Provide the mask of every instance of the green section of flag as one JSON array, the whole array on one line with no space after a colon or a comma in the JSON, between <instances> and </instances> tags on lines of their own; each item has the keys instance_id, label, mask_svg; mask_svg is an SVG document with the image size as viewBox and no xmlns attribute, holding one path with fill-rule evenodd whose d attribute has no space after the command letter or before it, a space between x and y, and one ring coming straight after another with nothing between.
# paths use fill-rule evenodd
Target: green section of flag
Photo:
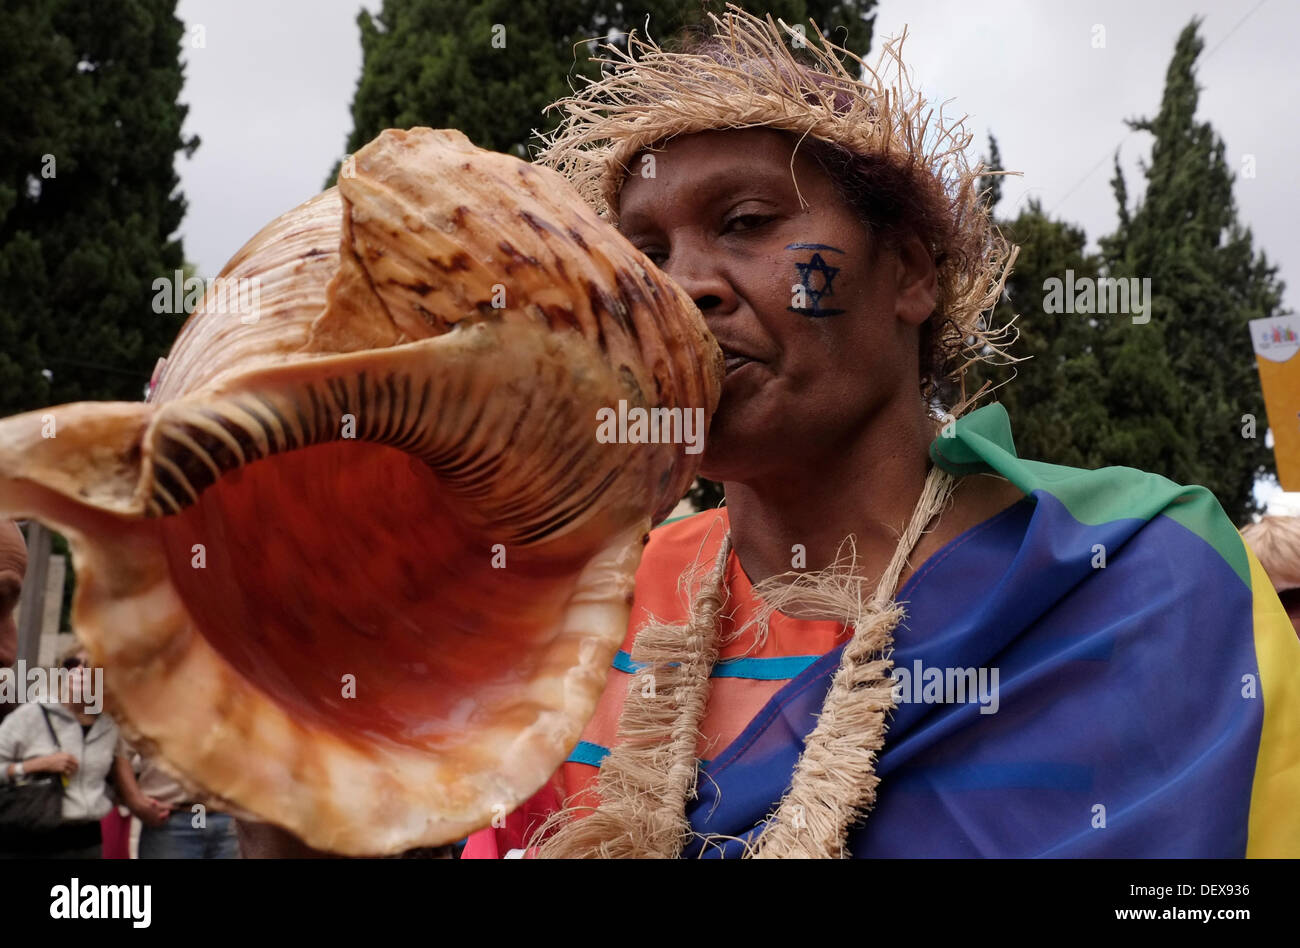
<instances>
[{"instance_id":1,"label":"green section of flag","mask_svg":"<svg viewBox=\"0 0 1300 948\"><path fill-rule=\"evenodd\" d=\"M1159 515L1168 516L1210 544L1250 589L1249 564L1243 542L1211 492L1202 487L1178 485L1164 477L1125 467L1108 467L1092 471L1020 459L1016 455L1009 418L1003 405L993 402L956 421L949 429L951 436L940 435L931 445L930 454L934 463L953 474L996 473L1006 478L1027 495L1038 489L1056 497L1077 521L1091 526L1127 517L1148 521Z\"/></svg>"}]
</instances>

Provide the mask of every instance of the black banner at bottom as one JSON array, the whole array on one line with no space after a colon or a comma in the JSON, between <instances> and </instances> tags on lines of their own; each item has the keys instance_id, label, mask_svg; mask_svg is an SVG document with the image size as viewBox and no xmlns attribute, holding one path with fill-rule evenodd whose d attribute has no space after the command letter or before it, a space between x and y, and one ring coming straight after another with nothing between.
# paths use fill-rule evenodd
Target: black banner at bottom
<instances>
[{"instance_id":1,"label":"black banner at bottom","mask_svg":"<svg viewBox=\"0 0 1300 948\"><path fill-rule=\"evenodd\" d=\"M873 918L939 935L947 931L986 934L1045 924L1050 931L1198 926L1229 937L1243 925L1286 922L1292 917L1297 865L1295 861L892 861L796 862L732 865L644 862L630 863L440 860L239 860L235 861L0 861L0 899L6 936L76 926L82 933L226 935L284 929L300 936L338 937L342 932L416 924L431 936L500 935L518 937L556 926L600 924L605 932L640 928L635 919L647 911L696 916L705 924L763 928L774 918L811 922L833 912L851 926Z\"/></svg>"}]
</instances>

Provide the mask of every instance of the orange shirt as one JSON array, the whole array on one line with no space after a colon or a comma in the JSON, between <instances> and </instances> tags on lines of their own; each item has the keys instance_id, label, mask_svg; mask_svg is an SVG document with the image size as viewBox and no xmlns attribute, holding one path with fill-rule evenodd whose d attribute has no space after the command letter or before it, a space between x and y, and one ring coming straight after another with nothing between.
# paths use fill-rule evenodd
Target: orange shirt
<instances>
[{"instance_id":1,"label":"orange shirt","mask_svg":"<svg viewBox=\"0 0 1300 948\"><path fill-rule=\"evenodd\" d=\"M669 522L652 531L636 576L635 594L626 638L609 671L605 689L578 745L548 784L507 819L505 827L472 833L463 857L493 858L522 847L531 830L564 801L594 806L594 783L601 760L614 742L625 697L637 673L629 655L637 633L651 617L673 622L685 621L691 605L679 582L684 572L698 565L707 573L730 526L725 507ZM725 587L729 595L720 612L721 655L712 673L710 695L696 756L706 761L731 744L775 694L806 667L845 641L849 632L840 622L795 620L778 612L771 616L765 641L756 644L752 630L735 639L732 634L752 617L760 603L733 550L727 562Z\"/></svg>"}]
</instances>

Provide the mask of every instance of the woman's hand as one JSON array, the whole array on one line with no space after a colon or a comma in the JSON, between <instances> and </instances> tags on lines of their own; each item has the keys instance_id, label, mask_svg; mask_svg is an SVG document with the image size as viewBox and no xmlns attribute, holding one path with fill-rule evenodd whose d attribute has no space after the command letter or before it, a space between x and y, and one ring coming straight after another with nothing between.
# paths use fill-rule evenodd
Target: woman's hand
<instances>
[{"instance_id":1,"label":"woman's hand","mask_svg":"<svg viewBox=\"0 0 1300 948\"><path fill-rule=\"evenodd\" d=\"M65 751L33 758L23 761L23 768L25 773L45 772L56 773L68 776L73 775L79 767L79 762L75 756Z\"/></svg>"}]
</instances>

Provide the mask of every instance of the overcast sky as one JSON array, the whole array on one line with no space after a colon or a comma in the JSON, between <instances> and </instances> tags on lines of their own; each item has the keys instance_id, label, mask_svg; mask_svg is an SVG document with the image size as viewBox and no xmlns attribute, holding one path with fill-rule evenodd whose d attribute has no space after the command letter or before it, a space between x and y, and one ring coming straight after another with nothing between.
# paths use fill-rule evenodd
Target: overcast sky
<instances>
[{"instance_id":1,"label":"overcast sky","mask_svg":"<svg viewBox=\"0 0 1300 948\"><path fill-rule=\"evenodd\" d=\"M1239 213L1288 282L1287 305L1294 309L1300 296L1300 237L1291 222L1300 219L1300 191L1292 178L1300 162L1300 133L1288 107L1300 101L1294 39L1300 32L1300 6L1288 0L1163 0L1157 3L988 0L883 0L877 14L877 38L910 29L904 52L921 88L935 101L954 100L948 108L967 113L981 154L990 128L998 138L1005 166L1025 173L1023 178L1007 179L1000 213L1007 215L1033 195L1049 210L1083 227L1091 243L1115 226L1116 208L1109 184L1112 154L1119 146L1132 196L1141 191L1136 161L1149 152L1150 136L1127 131L1123 118L1155 114L1176 36L1192 16L1201 15L1206 46L1199 68L1201 118L1208 118L1225 140L1230 164L1240 171L1244 155L1255 155L1256 178L1237 178ZM187 257L210 277L260 226L319 191L351 128L349 108L361 65L356 0L181 0L178 16L191 28L203 26L204 48L186 48L187 131L203 140L193 159L177 159L188 210L182 229ZM1105 48L1093 47L1098 26L1104 28Z\"/></svg>"}]
</instances>

